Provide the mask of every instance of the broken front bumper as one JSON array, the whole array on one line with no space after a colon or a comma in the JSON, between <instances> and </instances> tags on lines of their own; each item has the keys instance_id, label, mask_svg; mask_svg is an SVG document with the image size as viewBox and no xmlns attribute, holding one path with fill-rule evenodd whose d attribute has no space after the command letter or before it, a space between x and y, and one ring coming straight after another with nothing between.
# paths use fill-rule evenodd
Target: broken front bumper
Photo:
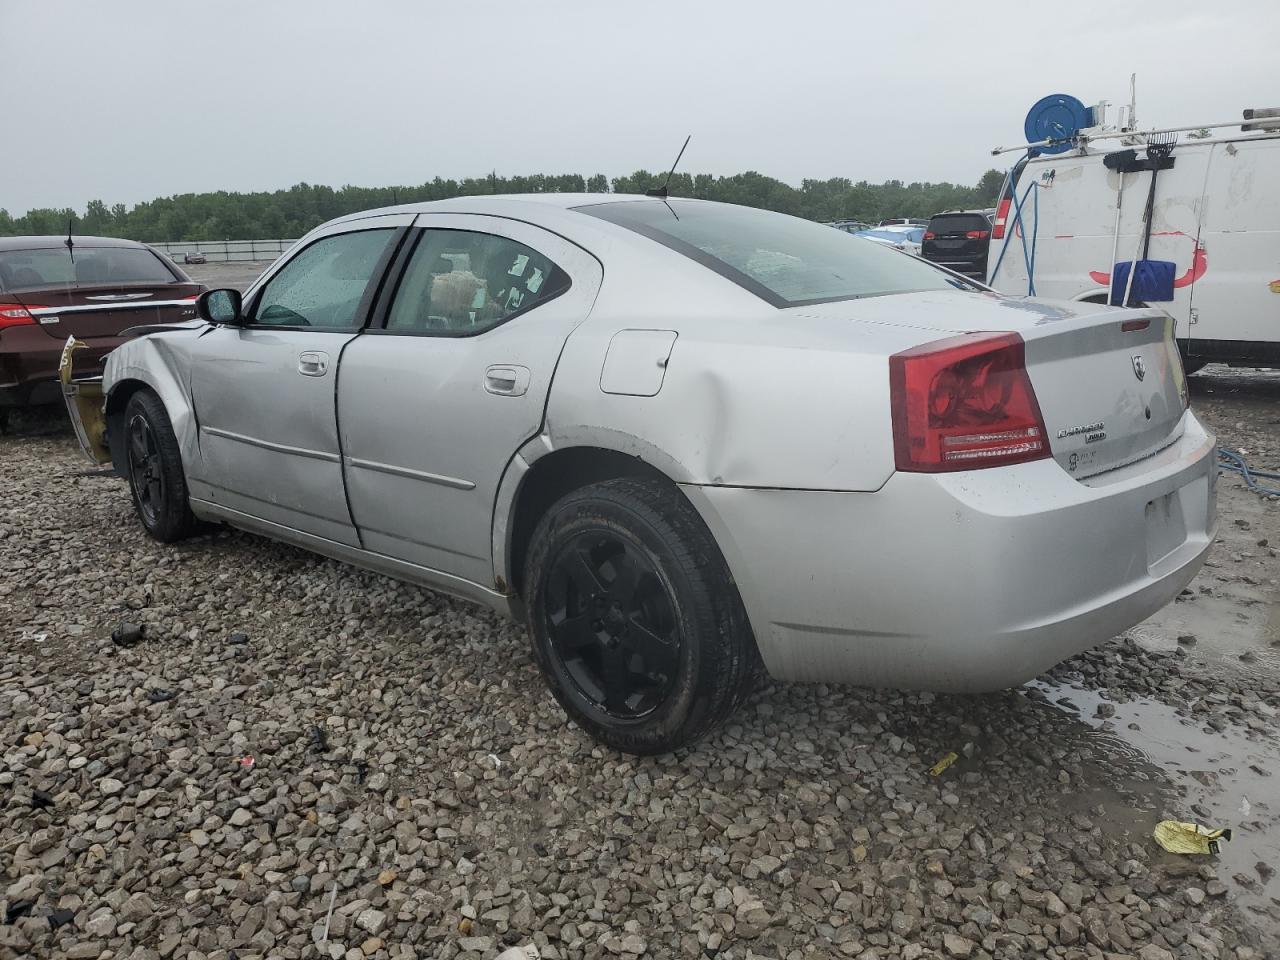
<instances>
[{"instance_id":1,"label":"broken front bumper","mask_svg":"<svg viewBox=\"0 0 1280 960\"><path fill-rule=\"evenodd\" d=\"M112 460L106 438L105 403L101 376L77 381L72 378L74 352L89 345L70 336L64 346L59 366L59 376L63 396L71 422L81 448L90 461L96 464L107 463Z\"/></svg>"}]
</instances>

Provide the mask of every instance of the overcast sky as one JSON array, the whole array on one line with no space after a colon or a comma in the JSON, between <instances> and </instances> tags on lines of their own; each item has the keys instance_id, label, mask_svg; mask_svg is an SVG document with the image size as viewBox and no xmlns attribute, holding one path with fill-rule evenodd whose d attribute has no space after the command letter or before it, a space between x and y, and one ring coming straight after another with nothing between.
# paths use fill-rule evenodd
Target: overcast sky
<instances>
[{"instance_id":1,"label":"overcast sky","mask_svg":"<svg viewBox=\"0 0 1280 960\"><path fill-rule=\"evenodd\" d=\"M607 0L434 0L115 0L0 0L0 98L4 132L0 155L0 205L16 215L34 206L84 206L89 199L129 203L186 191L276 189L296 183L386 185L498 173L625 173L668 166L687 132L694 135L681 169L725 175L751 169L797 184L806 177L974 182L992 164L991 146L1019 143L1026 109L1045 93L1068 92L1087 102L1128 100L1128 74L1137 71L1139 119L1143 124L1184 124L1236 118L1244 107L1280 106L1280 5L1273 0L1012 3L706 0L615 2Z\"/></svg>"}]
</instances>

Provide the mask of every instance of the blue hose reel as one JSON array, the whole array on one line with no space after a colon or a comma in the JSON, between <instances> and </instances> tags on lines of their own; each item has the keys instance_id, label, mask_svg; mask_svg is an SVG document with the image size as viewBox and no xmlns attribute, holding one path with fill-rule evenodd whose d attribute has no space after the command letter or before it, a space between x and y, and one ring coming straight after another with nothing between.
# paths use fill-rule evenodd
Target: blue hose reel
<instances>
[{"instance_id":1,"label":"blue hose reel","mask_svg":"<svg viewBox=\"0 0 1280 960\"><path fill-rule=\"evenodd\" d=\"M1071 149L1071 140L1078 131L1096 125L1095 108L1085 106L1078 98L1063 94L1055 94L1044 97L1033 105L1027 115L1024 126L1024 131L1028 143L1036 143L1043 140L1060 140L1064 142L1032 148L1036 154L1049 155L1059 154Z\"/></svg>"}]
</instances>

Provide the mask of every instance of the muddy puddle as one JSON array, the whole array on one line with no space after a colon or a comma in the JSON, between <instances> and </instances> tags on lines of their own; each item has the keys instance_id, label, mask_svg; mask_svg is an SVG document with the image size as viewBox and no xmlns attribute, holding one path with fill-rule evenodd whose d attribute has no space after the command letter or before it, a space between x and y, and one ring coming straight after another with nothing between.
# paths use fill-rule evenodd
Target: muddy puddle
<instances>
[{"instance_id":1,"label":"muddy puddle","mask_svg":"<svg viewBox=\"0 0 1280 960\"><path fill-rule=\"evenodd\" d=\"M1081 753L1107 766L1111 788L1067 799L1089 809L1102 805L1110 826L1157 851L1156 862L1186 859L1157 850L1150 833L1161 819L1193 820L1212 827L1231 827L1234 836L1217 857L1189 858L1214 864L1221 880L1232 887L1232 896L1245 906L1280 896L1280 879L1270 873L1265 879L1255 867L1259 862L1280 869L1280 743L1272 732L1249 734L1244 727L1228 726L1218 731L1194 715L1195 699L1180 708L1149 699L1110 701L1096 691L1075 685L1038 680L1027 686L1044 694L1048 701L1036 701L1037 709L1063 711L1074 718Z\"/></svg>"}]
</instances>

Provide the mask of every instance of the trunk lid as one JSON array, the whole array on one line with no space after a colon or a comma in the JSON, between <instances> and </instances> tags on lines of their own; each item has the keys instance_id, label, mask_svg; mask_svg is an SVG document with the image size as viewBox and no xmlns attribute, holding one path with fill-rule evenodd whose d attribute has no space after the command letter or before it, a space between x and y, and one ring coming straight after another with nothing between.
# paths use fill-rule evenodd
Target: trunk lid
<instances>
[{"instance_id":1,"label":"trunk lid","mask_svg":"<svg viewBox=\"0 0 1280 960\"><path fill-rule=\"evenodd\" d=\"M838 310L857 321L918 329L921 343L962 333L1013 331L1024 339L1027 371L1043 416L1053 457L1074 477L1081 479L1142 459L1179 438L1186 403L1186 383L1173 334L1174 319L1156 309L1119 309L1097 304L1047 301L979 293L940 292L877 297L805 308L812 313L830 314Z\"/></svg>"},{"instance_id":2,"label":"trunk lid","mask_svg":"<svg viewBox=\"0 0 1280 960\"><path fill-rule=\"evenodd\" d=\"M132 283L67 285L63 287L20 291L9 294L30 310L42 330L52 338L62 342L70 335L84 341L115 337L125 328L141 324L191 319L195 317L194 299L204 288L200 283L176 281L160 284Z\"/></svg>"}]
</instances>

